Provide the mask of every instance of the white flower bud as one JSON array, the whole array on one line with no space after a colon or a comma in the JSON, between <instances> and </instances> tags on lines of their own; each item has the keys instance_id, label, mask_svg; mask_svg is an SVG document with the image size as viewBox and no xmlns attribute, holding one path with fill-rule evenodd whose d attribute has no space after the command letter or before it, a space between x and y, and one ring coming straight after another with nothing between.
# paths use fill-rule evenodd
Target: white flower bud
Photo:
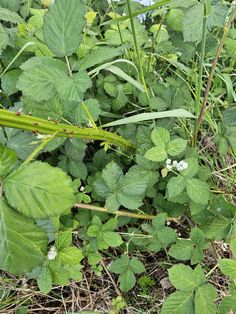
<instances>
[{"instance_id":1,"label":"white flower bud","mask_svg":"<svg viewBox=\"0 0 236 314\"><path fill-rule=\"evenodd\" d=\"M171 159L168 158L166 161L167 166L169 164L171 164Z\"/></svg>"},{"instance_id":2,"label":"white flower bud","mask_svg":"<svg viewBox=\"0 0 236 314\"><path fill-rule=\"evenodd\" d=\"M53 247L52 245L50 249L49 249L47 257L48 257L48 260L54 260L56 258L57 254L57 252L55 247L53 244Z\"/></svg>"}]
</instances>

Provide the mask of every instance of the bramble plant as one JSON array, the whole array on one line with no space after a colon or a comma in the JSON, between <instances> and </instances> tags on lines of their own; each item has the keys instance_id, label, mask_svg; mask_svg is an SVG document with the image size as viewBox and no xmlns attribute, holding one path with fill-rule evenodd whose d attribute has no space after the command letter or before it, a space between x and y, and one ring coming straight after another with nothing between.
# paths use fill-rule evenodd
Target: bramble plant
<instances>
[{"instance_id":1,"label":"bramble plant","mask_svg":"<svg viewBox=\"0 0 236 314\"><path fill-rule=\"evenodd\" d=\"M135 297L149 300L149 305L135 313L149 313L152 291L162 278L154 278L155 271L150 271L148 257L169 277L171 288L154 307L154 313L171 314L226 314L236 311L236 205L235 201L236 117L235 100L236 31L235 27L236 1L186 0L159 0L155 1L135 0L88 1L78 0L0 0L0 58L1 98L0 119L0 270L36 282L41 294L49 294L58 286L68 286L72 281L81 282L87 271L99 277L107 276L114 287L108 313L117 314L130 305L132 290ZM218 276L229 278L228 292L221 293L212 276L217 272ZM8 303L1 293L0 311ZM28 311L33 311L27 300Z\"/></svg>"}]
</instances>

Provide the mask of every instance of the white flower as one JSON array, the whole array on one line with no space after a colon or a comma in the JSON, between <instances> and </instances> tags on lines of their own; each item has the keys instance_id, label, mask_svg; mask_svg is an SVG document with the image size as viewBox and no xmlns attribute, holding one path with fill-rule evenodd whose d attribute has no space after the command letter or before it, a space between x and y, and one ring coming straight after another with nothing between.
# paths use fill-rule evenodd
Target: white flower
<instances>
[{"instance_id":1,"label":"white flower","mask_svg":"<svg viewBox=\"0 0 236 314\"><path fill-rule=\"evenodd\" d=\"M172 161L171 160L171 159L168 158L166 161L167 166L169 163L170 165Z\"/></svg>"},{"instance_id":2,"label":"white flower","mask_svg":"<svg viewBox=\"0 0 236 314\"><path fill-rule=\"evenodd\" d=\"M57 251L54 245L53 246L52 245L50 249L49 249L47 257L48 257L48 260L54 260L55 259L57 255Z\"/></svg>"},{"instance_id":3,"label":"white flower","mask_svg":"<svg viewBox=\"0 0 236 314\"><path fill-rule=\"evenodd\" d=\"M84 186L81 186L80 189L81 193L82 192L85 190Z\"/></svg>"},{"instance_id":4,"label":"white flower","mask_svg":"<svg viewBox=\"0 0 236 314\"><path fill-rule=\"evenodd\" d=\"M168 170L172 170L173 166L169 164L167 164L166 167Z\"/></svg>"},{"instance_id":5,"label":"white flower","mask_svg":"<svg viewBox=\"0 0 236 314\"><path fill-rule=\"evenodd\" d=\"M177 167L178 163L175 159L173 162L173 166L176 167Z\"/></svg>"}]
</instances>

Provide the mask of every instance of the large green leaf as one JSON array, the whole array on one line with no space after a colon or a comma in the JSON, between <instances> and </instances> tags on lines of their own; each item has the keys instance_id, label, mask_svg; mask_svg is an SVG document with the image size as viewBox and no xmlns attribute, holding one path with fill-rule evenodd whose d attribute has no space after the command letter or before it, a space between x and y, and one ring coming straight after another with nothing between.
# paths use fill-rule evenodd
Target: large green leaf
<instances>
[{"instance_id":1,"label":"large green leaf","mask_svg":"<svg viewBox=\"0 0 236 314\"><path fill-rule=\"evenodd\" d=\"M215 287L209 284L203 286L198 288L195 295L195 314L215 314L217 311L216 305L214 302L217 297L217 293Z\"/></svg>"},{"instance_id":2,"label":"large green leaf","mask_svg":"<svg viewBox=\"0 0 236 314\"><path fill-rule=\"evenodd\" d=\"M204 6L202 3L198 3L192 7L186 12L184 17L183 20L183 29L184 41L191 42L197 42L201 41L202 35L203 20L204 12Z\"/></svg>"},{"instance_id":3,"label":"large green leaf","mask_svg":"<svg viewBox=\"0 0 236 314\"><path fill-rule=\"evenodd\" d=\"M44 217L59 215L68 209L72 207L74 201L73 192L70 178L61 170L59 168L55 168L45 163L37 161L30 164L23 165L9 175L3 182L3 188L7 199L10 205L26 216L36 218L46 218Z\"/></svg>"},{"instance_id":4,"label":"large green leaf","mask_svg":"<svg viewBox=\"0 0 236 314\"><path fill-rule=\"evenodd\" d=\"M82 32L85 25L85 21L84 17L85 13L85 6L83 0L57 0L55 4L51 6L45 16L45 21L43 29L44 37L45 41L47 45L54 54L59 57L68 56L72 55L79 46L82 38Z\"/></svg>"},{"instance_id":5,"label":"large green leaf","mask_svg":"<svg viewBox=\"0 0 236 314\"><path fill-rule=\"evenodd\" d=\"M15 274L21 274L25 272L30 272L34 268L43 262L47 246L47 238L45 233L32 222L32 220L21 215L12 209L3 198L0 198L0 268Z\"/></svg>"}]
</instances>

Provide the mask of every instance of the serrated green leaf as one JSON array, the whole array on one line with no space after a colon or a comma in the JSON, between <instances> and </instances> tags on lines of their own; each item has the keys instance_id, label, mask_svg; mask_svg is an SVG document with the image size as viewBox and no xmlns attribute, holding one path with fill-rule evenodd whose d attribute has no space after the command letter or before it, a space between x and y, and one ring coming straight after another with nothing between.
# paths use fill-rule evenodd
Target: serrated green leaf
<instances>
[{"instance_id":1,"label":"serrated green leaf","mask_svg":"<svg viewBox=\"0 0 236 314\"><path fill-rule=\"evenodd\" d=\"M128 268L129 264L129 258L128 256L123 254L121 257L113 261L110 267L110 270L115 273L118 274L122 274L120 273L126 272L124 271Z\"/></svg>"},{"instance_id":2,"label":"serrated green leaf","mask_svg":"<svg viewBox=\"0 0 236 314\"><path fill-rule=\"evenodd\" d=\"M148 150L144 156L146 158L151 161L155 161L157 162L164 161L167 157L167 152L166 152L164 144L160 142L159 144L161 145L153 147L152 148Z\"/></svg>"},{"instance_id":3,"label":"serrated green leaf","mask_svg":"<svg viewBox=\"0 0 236 314\"><path fill-rule=\"evenodd\" d=\"M179 175L180 176L174 177L173 177L169 180L167 185L168 199L170 200L175 197L181 194L185 189L186 185L186 181L184 177Z\"/></svg>"},{"instance_id":4,"label":"serrated green leaf","mask_svg":"<svg viewBox=\"0 0 236 314\"><path fill-rule=\"evenodd\" d=\"M0 177L5 176L11 171L16 163L17 159L15 152L13 150L3 146L4 145L0 144Z\"/></svg>"},{"instance_id":5,"label":"serrated green leaf","mask_svg":"<svg viewBox=\"0 0 236 314\"><path fill-rule=\"evenodd\" d=\"M63 76L61 72L61 77L55 81L55 86L58 93L61 99L65 101L76 102L81 102L83 99L84 92L90 87L91 87L92 83L90 78L86 72L82 71L79 71L81 72L72 75L72 77L68 77L67 75L63 73Z\"/></svg>"},{"instance_id":6,"label":"serrated green leaf","mask_svg":"<svg viewBox=\"0 0 236 314\"><path fill-rule=\"evenodd\" d=\"M14 94L18 91L16 87L16 84L18 80L20 73L21 75L21 70L17 69L15 69L7 72L2 76L1 81L1 85L4 92L7 96L10 96Z\"/></svg>"},{"instance_id":7,"label":"serrated green leaf","mask_svg":"<svg viewBox=\"0 0 236 314\"><path fill-rule=\"evenodd\" d=\"M129 264L131 269L134 274L139 274L145 272L145 266L143 264L138 258L134 257L130 260L130 264Z\"/></svg>"},{"instance_id":8,"label":"serrated green leaf","mask_svg":"<svg viewBox=\"0 0 236 314\"><path fill-rule=\"evenodd\" d=\"M41 291L45 294L47 294L51 291L52 287L52 279L50 271L47 267L43 267L40 275L38 279L37 278L37 283L40 290Z\"/></svg>"},{"instance_id":9,"label":"serrated green leaf","mask_svg":"<svg viewBox=\"0 0 236 314\"><path fill-rule=\"evenodd\" d=\"M0 7L0 20L12 23L23 23L23 19L16 13L11 11L6 8Z\"/></svg>"},{"instance_id":10,"label":"serrated green leaf","mask_svg":"<svg viewBox=\"0 0 236 314\"><path fill-rule=\"evenodd\" d=\"M82 32L85 25L85 6L83 1L72 0L68 1L61 0L57 0L55 4L51 6L45 16L45 21L43 29L44 37L46 43L49 48L57 57L61 57L68 56L72 55L79 46L82 39Z\"/></svg>"},{"instance_id":11,"label":"serrated green leaf","mask_svg":"<svg viewBox=\"0 0 236 314\"><path fill-rule=\"evenodd\" d=\"M122 238L121 237L118 233L111 231L105 231L102 236L105 243L110 247L116 247L120 246L123 242Z\"/></svg>"},{"instance_id":12,"label":"serrated green leaf","mask_svg":"<svg viewBox=\"0 0 236 314\"><path fill-rule=\"evenodd\" d=\"M97 100L95 99L89 99L85 101L78 106L75 111L75 121L80 124L85 125L89 125L94 121L97 121L102 111L101 112L100 106ZM90 117L91 115L93 121L92 121L90 121Z\"/></svg>"},{"instance_id":13,"label":"serrated green leaf","mask_svg":"<svg viewBox=\"0 0 236 314\"><path fill-rule=\"evenodd\" d=\"M55 81L60 80L60 78L64 78L65 74L57 69L46 65L42 65L40 66L36 66L28 70L23 72L20 76L16 86L18 89L22 91L23 95L32 99L39 102L41 101L48 100L56 95L55 85Z\"/></svg>"},{"instance_id":14,"label":"serrated green leaf","mask_svg":"<svg viewBox=\"0 0 236 314\"><path fill-rule=\"evenodd\" d=\"M176 292L171 294L166 300L163 305L162 309L161 314L193 314L195 313L193 304L194 300L192 292L182 291L178 291Z\"/></svg>"},{"instance_id":15,"label":"serrated green leaf","mask_svg":"<svg viewBox=\"0 0 236 314\"><path fill-rule=\"evenodd\" d=\"M187 144L187 141L180 138L176 138L168 143L167 148L167 153L172 156L176 156L184 152L186 148Z\"/></svg>"},{"instance_id":16,"label":"serrated green leaf","mask_svg":"<svg viewBox=\"0 0 236 314\"><path fill-rule=\"evenodd\" d=\"M205 205L208 203L210 194L209 192L210 190L208 184L204 182L194 178L189 178L186 183L186 187L188 195L192 201L197 203L200 204Z\"/></svg>"},{"instance_id":17,"label":"serrated green leaf","mask_svg":"<svg viewBox=\"0 0 236 314\"><path fill-rule=\"evenodd\" d=\"M230 296L226 296L221 302L219 308L219 314L227 314L231 312L229 311L236 312L236 293L235 293Z\"/></svg>"},{"instance_id":18,"label":"serrated green leaf","mask_svg":"<svg viewBox=\"0 0 236 314\"><path fill-rule=\"evenodd\" d=\"M45 217L58 215L73 206L74 201L73 190L70 178L63 172L59 169L53 167L48 164L37 161L30 164L23 165L9 175L3 182L3 188L7 199L10 205L26 216L36 218L45 218Z\"/></svg>"},{"instance_id":19,"label":"serrated green leaf","mask_svg":"<svg viewBox=\"0 0 236 314\"><path fill-rule=\"evenodd\" d=\"M184 41L189 42L197 42L201 41L202 37L202 32L198 30L202 30L203 26L204 6L202 3L197 3L197 4L193 6L186 12L184 17L183 20L183 31Z\"/></svg>"},{"instance_id":20,"label":"serrated green leaf","mask_svg":"<svg viewBox=\"0 0 236 314\"><path fill-rule=\"evenodd\" d=\"M102 178L94 182L94 186L95 190L98 194L106 199L106 206L109 210L114 211L118 210L121 205L129 209L135 209L142 205L142 199L144 198L146 189L148 185L148 178L144 177L140 177L139 174L131 169L128 173L124 176L120 168L113 162L110 162L105 168L102 173Z\"/></svg>"},{"instance_id":21,"label":"serrated green leaf","mask_svg":"<svg viewBox=\"0 0 236 314\"><path fill-rule=\"evenodd\" d=\"M0 198L0 267L1 269L17 275L32 271L35 267L40 265L43 263L47 247L47 238L45 233L32 222L32 220L21 215L12 209L3 198Z\"/></svg>"},{"instance_id":22,"label":"serrated green leaf","mask_svg":"<svg viewBox=\"0 0 236 314\"><path fill-rule=\"evenodd\" d=\"M66 230L68 231L60 232L56 237L55 245L57 249L58 250L59 250L70 246L72 242L72 230Z\"/></svg>"},{"instance_id":23,"label":"serrated green leaf","mask_svg":"<svg viewBox=\"0 0 236 314\"><path fill-rule=\"evenodd\" d=\"M170 139L170 134L168 130L164 128L160 127L158 127L154 129L151 134L151 138L153 142L156 146L159 146L160 141L161 142L165 145L167 145L169 143Z\"/></svg>"},{"instance_id":24,"label":"serrated green leaf","mask_svg":"<svg viewBox=\"0 0 236 314\"><path fill-rule=\"evenodd\" d=\"M219 262L219 266L222 272L226 275L230 277L231 279L236 280L236 260L228 259L221 259Z\"/></svg>"},{"instance_id":25,"label":"serrated green leaf","mask_svg":"<svg viewBox=\"0 0 236 314\"><path fill-rule=\"evenodd\" d=\"M191 258L193 251L193 246L191 241L187 240L178 240L177 243L172 245L168 253L171 256L178 260L187 260Z\"/></svg>"},{"instance_id":26,"label":"serrated green leaf","mask_svg":"<svg viewBox=\"0 0 236 314\"><path fill-rule=\"evenodd\" d=\"M128 268L128 269L119 276L120 287L123 291L127 292L131 290L135 285L136 281L134 273Z\"/></svg>"},{"instance_id":27,"label":"serrated green leaf","mask_svg":"<svg viewBox=\"0 0 236 314\"><path fill-rule=\"evenodd\" d=\"M62 264L67 265L67 264L70 265L78 264L83 258L83 255L81 250L75 246L70 246L72 247L66 247L62 249L59 253L60 259L61 257Z\"/></svg>"},{"instance_id":28,"label":"serrated green leaf","mask_svg":"<svg viewBox=\"0 0 236 314\"><path fill-rule=\"evenodd\" d=\"M217 297L217 292L213 285L208 284L201 287L200 287L196 290L195 299L195 313L198 314L216 314L217 310L216 304L214 302Z\"/></svg>"},{"instance_id":29,"label":"serrated green leaf","mask_svg":"<svg viewBox=\"0 0 236 314\"><path fill-rule=\"evenodd\" d=\"M199 169L198 160L197 158L187 158L183 160L188 164L188 168L184 170L181 171L181 175L188 178L194 177L197 173Z\"/></svg>"},{"instance_id":30,"label":"serrated green leaf","mask_svg":"<svg viewBox=\"0 0 236 314\"><path fill-rule=\"evenodd\" d=\"M175 265L169 269L168 274L169 272L169 279L176 289L178 289L182 291L192 291L197 288L197 283L195 282L195 278L193 274L193 270L191 267L181 264L177 264L179 265Z\"/></svg>"}]
</instances>

